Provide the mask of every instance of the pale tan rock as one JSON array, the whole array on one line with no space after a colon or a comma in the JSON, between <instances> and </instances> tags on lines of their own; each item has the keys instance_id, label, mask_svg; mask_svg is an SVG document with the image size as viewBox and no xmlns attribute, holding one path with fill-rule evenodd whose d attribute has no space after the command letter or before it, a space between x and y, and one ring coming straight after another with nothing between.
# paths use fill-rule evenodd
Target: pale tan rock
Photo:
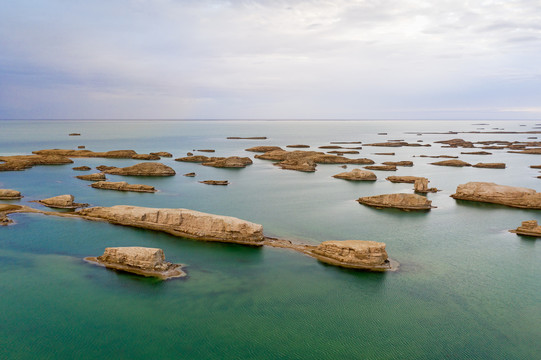
<instances>
[{"instance_id":1,"label":"pale tan rock","mask_svg":"<svg viewBox=\"0 0 541 360\"><path fill-rule=\"evenodd\" d=\"M333 265L350 268L354 268L374 270L383 270L390 269L391 267L385 247L385 243L372 241L349 240L343 241L325 241L318 245L312 252L313 256L319 260Z\"/></svg>"},{"instance_id":2,"label":"pale tan rock","mask_svg":"<svg viewBox=\"0 0 541 360\"><path fill-rule=\"evenodd\" d=\"M0 199L3 200L14 200L21 199L22 197L20 192L15 190L9 189L0 189Z\"/></svg>"},{"instance_id":3,"label":"pale tan rock","mask_svg":"<svg viewBox=\"0 0 541 360\"><path fill-rule=\"evenodd\" d=\"M106 178L105 174L101 173L92 173L94 174L80 175L75 177L78 179L89 181L102 181L106 180Z\"/></svg>"},{"instance_id":4,"label":"pale tan rock","mask_svg":"<svg viewBox=\"0 0 541 360\"><path fill-rule=\"evenodd\" d=\"M396 194L388 194L373 196L359 198L357 201L362 204L378 208L395 208L403 210L429 210L434 207L431 205L431 201L426 198L426 197L415 194L398 193Z\"/></svg>"},{"instance_id":5,"label":"pale tan rock","mask_svg":"<svg viewBox=\"0 0 541 360\"><path fill-rule=\"evenodd\" d=\"M137 192L143 192L152 193L157 191L153 186L140 184L130 184L124 181L120 182L99 181L91 184L92 189L93 188L108 190L124 191Z\"/></svg>"},{"instance_id":6,"label":"pale tan rock","mask_svg":"<svg viewBox=\"0 0 541 360\"><path fill-rule=\"evenodd\" d=\"M428 185L429 181L427 178L421 177L423 178L416 179L414 183L414 191L417 193L422 193L437 192L440 191L436 188L429 188Z\"/></svg>"},{"instance_id":7,"label":"pale tan rock","mask_svg":"<svg viewBox=\"0 0 541 360\"><path fill-rule=\"evenodd\" d=\"M522 235L536 237L541 237L541 226L539 226L537 221L535 220L531 220L527 221L523 221L521 225L517 229L511 230L509 230L510 232L515 233L519 235Z\"/></svg>"},{"instance_id":8,"label":"pale tan rock","mask_svg":"<svg viewBox=\"0 0 541 360\"><path fill-rule=\"evenodd\" d=\"M13 156L0 156L0 171L21 171L32 167L38 165L54 165L69 164L74 162L67 157L54 155L48 155L44 156L40 155L15 155Z\"/></svg>"},{"instance_id":9,"label":"pale tan rock","mask_svg":"<svg viewBox=\"0 0 541 360\"><path fill-rule=\"evenodd\" d=\"M411 161L398 161L394 162L385 162L381 163L384 165L395 166L402 166L409 167L413 166L413 162Z\"/></svg>"},{"instance_id":10,"label":"pale tan rock","mask_svg":"<svg viewBox=\"0 0 541 360\"><path fill-rule=\"evenodd\" d=\"M111 207L95 207L83 209L76 212L80 215L91 220L103 219L112 223L162 231L178 236L194 239L237 243L248 245L262 245L263 239L263 226L232 217L209 214L187 209L172 209L139 207L133 206L119 205Z\"/></svg>"},{"instance_id":11,"label":"pale tan rock","mask_svg":"<svg viewBox=\"0 0 541 360\"><path fill-rule=\"evenodd\" d=\"M73 209L81 207L88 206L88 204L76 203L74 201L74 196L69 194L61 195L45 199L39 200L37 202L48 207L55 208L69 209Z\"/></svg>"},{"instance_id":12,"label":"pale tan rock","mask_svg":"<svg viewBox=\"0 0 541 360\"><path fill-rule=\"evenodd\" d=\"M161 163L151 162L141 163L129 167L109 169L103 171L108 174L130 176L172 176L177 173L170 167Z\"/></svg>"},{"instance_id":13,"label":"pale tan rock","mask_svg":"<svg viewBox=\"0 0 541 360\"><path fill-rule=\"evenodd\" d=\"M163 279L173 278L186 276L180 264L174 264L165 261L165 256L162 249L141 247L110 247L105 249L103 255L97 257L88 257L84 260L102 265L108 268L133 273L135 274Z\"/></svg>"},{"instance_id":14,"label":"pale tan rock","mask_svg":"<svg viewBox=\"0 0 541 360\"><path fill-rule=\"evenodd\" d=\"M210 159L215 159L217 158L213 158L202 155L198 155L194 156L193 154L185 157L178 158L174 159L175 161L184 162L195 162L193 163L202 162L208 162L212 160Z\"/></svg>"},{"instance_id":15,"label":"pale tan rock","mask_svg":"<svg viewBox=\"0 0 541 360\"><path fill-rule=\"evenodd\" d=\"M455 199L501 204L512 207L531 209L541 209L541 194L532 189L520 187L509 186L486 182L470 182L458 186L455 194L450 196Z\"/></svg>"},{"instance_id":16,"label":"pale tan rock","mask_svg":"<svg viewBox=\"0 0 541 360\"><path fill-rule=\"evenodd\" d=\"M440 166L463 167L466 166L470 166L472 165L468 163L461 160L443 160L445 161L441 161L432 163L429 164Z\"/></svg>"},{"instance_id":17,"label":"pale tan rock","mask_svg":"<svg viewBox=\"0 0 541 360\"><path fill-rule=\"evenodd\" d=\"M352 169L351 171L347 172L340 173L332 176L335 178L343 179L347 180L356 181L373 181L377 180L377 176L371 171L364 170L360 169Z\"/></svg>"},{"instance_id":18,"label":"pale tan rock","mask_svg":"<svg viewBox=\"0 0 541 360\"><path fill-rule=\"evenodd\" d=\"M212 160L207 162L203 162L202 165L220 168L243 168L253 163L251 159L247 157L232 156L225 158L217 158L216 160Z\"/></svg>"},{"instance_id":19,"label":"pale tan rock","mask_svg":"<svg viewBox=\"0 0 541 360\"><path fill-rule=\"evenodd\" d=\"M151 154L136 154L132 156L132 159L141 160L160 160L160 156Z\"/></svg>"},{"instance_id":20,"label":"pale tan rock","mask_svg":"<svg viewBox=\"0 0 541 360\"><path fill-rule=\"evenodd\" d=\"M423 177L411 176L390 176L385 179L393 183L415 183L415 181L419 179L423 179Z\"/></svg>"},{"instance_id":21,"label":"pale tan rock","mask_svg":"<svg viewBox=\"0 0 541 360\"><path fill-rule=\"evenodd\" d=\"M302 144L293 144L291 145L286 145L286 147L291 148L310 148L310 145Z\"/></svg>"},{"instance_id":22,"label":"pale tan rock","mask_svg":"<svg viewBox=\"0 0 541 360\"><path fill-rule=\"evenodd\" d=\"M263 153L276 150L282 150L282 148L277 146L256 146L254 147L253 147L245 149L245 151L256 152L261 152Z\"/></svg>"}]
</instances>

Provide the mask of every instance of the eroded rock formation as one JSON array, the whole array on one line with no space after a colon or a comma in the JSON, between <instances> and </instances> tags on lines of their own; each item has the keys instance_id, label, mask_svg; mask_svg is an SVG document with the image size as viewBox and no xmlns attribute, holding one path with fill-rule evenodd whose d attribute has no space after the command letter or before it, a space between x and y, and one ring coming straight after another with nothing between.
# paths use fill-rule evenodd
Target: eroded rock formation
<instances>
[{"instance_id":1,"label":"eroded rock formation","mask_svg":"<svg viewBox=\"0 0 541 360\"><path fill-rule=\"evenodd\" d=\"M426 198L426 197L415 194L398 193L396 194L387 194L374 196L362 197L357 200L361 204L378 208L395 208L403 210L429 210L434 207L431 205L431 201Z\"/></svg>"},{"instance_id":2,"label":"eroded rock formation","mask_svg":"<svg viewBox=\"0 0 541 360\"><path fill-rule=\"evenodd\" d=\"M478 163L474 165L472 165L472 167L481 168L491 168L500 169L504 169L506 168L506 164L504 163Z\"/></svg>"},{"instance_id":3,"label":"eroded rock formation","mask_svg":"<svg viewBox=\"0 0 541 360\"><path fill-rule=\"evenodd\" d=\"M93 207L80 210L76 213L90 220L105 220L112 223L162 231L178 236L194 239L202 240L228 242L250 245L262 245L263 239L263 226L233 217L209 214L187 209L175 209L153 208L119 205L111 207Z\"/></svg>"},{"instance_id":4,"label":"eroded rock formation","mask_svg":"<svg viewBox=\"0 0 541 360\"><path fill-rule=\"evenodd\" d=\"M347 172L340 173L332 176L335 178L342 179L354 181L375 181L377 180L377 176L371 171L364 170L360 169L352 169L351 171Z\"/></svg>"},{"instance_id":5,"label":"eroded rock formation","mask_svg":"<svg viewBox=\"0 0 541 360\"><path fill-rule=\"evenodd\" d=\"M39 200L37 202L45 206L53 208L70 209L74 209L76 208L88 206L88 204L78 203L74 203L74 196L69 194L61 195L45 199Z\"/></svg>"},{"instance_id":6,"label":"eroded rock formation","mask_svg":"<svg viewBox=\"0 0 541 360\"><path fill-rule=\"evenodd\" d=\"M423 179L423 177L411 176L390 176L385 179L387 180L394 183L415 183L415 181L419 179Z\"/></svg>"},{"instance_id":7,"label":"eroded rock formation","mask_svg":"<svg viewBox=\"0 0 541 360\"><path fill-rule=\"evenodd\" d=\"M80 175L75 177L78 179L89 181L102 181L106 180L106 178L105 174L101 173L92 173L94 174Z\"/></svg>"},{"instance_id":8,"label":"eroded rock formation","mask_svg":"<svg viewBox=\"0 0 541 360\"><path fill-rule=\"evenodd\" d=\"M209 185L229 185L229 182L226 180L205 180L203 181L198 181L201 183Z\"/></svg>"},{"instance_id":9,"label":"eroded rock formation","mask_svg":"<svg viewBox=\"0 0 541 360\"><path fill-rule=\"evenodd\" d=\"M72 169L76 171L87 171L91 170L91 168L87 166L81 166L77 167L73 167Z\"/></svg>"},{"instance_id":10,"label":"eroded rock formation","mask_svg":"<svg viewBox=\"0 0 541 360\"><path fill-rule=\"evenodd\" d=\"M156 277L164 280L166 279L186 276L185 272L181 270L183 265L170 263L165 261L165 256L162 249L142 247L110 247L105 249L103 255L96 257L88 257L84 259L90 262L99 264L108 268L127 272L150 277Z\"/></svg>"},{"instance_id":11,"label":"eroded rock formation","mask_svg":"<svg viewBox=\"0 0 541 360\"><path fill-rule=\"evenodd\" d=\"M519 235L522 235L536 237L541 237L541 226L539 226L537 221L535 220L530 220L528 221L523 221L521 225L517 229L509 230L510 232L515 233Z\"/></svg>"},{"instance_id":12,"label":"eroded rock formation","mask_svg":"<svg viewBox=\"0 0 541 360\"><path fill-rule=\"evenodd\" d=\"M398 168L394 165L370 165L364 167L365 169L383 171L396 171L397 169Z\"/></svg>"},{"instance_id":13,"label":"eroded rock formation","mask_svg":"<svg viewBox=\"0 0 541 360\"><path fill-rule=\"evenodd\" d=\"M429 164L440 166L444 166L459 167L471 166L471 164L463 161L461 160L443 160L445 161L441 161L432 163Z\"/></svg>"},{"instance_id":14,"label":"eroded rock formation","mask_svg":"<svg viewBox=\"0 0 541 360\"><path fill-rule=\"evenodd\" d=\"M170 167L161 163L151 162L147 162L145 163L141 163L128 167L120 168L116 168L104 170L104 172L108 174L130 176L172 176L177 173Z\"/></svg>"},{"instance_id":15,"label":"eroded rock formation","mask_svg":"<svg viewBox=\"0 0 541 360\"><path fill-rule=\"evenodd\" d=\"M214 167L219 168L243 168L253 163L249 157L244 157L232 156L225 158L211 158L210 161L204 162L201 165Z\"/></svg>"},{"instance_id":16,"label":"eroded rock formation","mask_svg":"<svg viewBox=\"0 0 541 360\"><path fill-rule=\"evenodd\" d=\"M9 189L0 189L0 199L3 200L14 200L21 199L22 197L20 192L15 190Z\"/></svg>"},{"instance_id":17,"label":"eroded rock formation","mask_svg":"<svg viewBox=\"0 0 541 360\"><path fill-rule=\"evenodd\" d=\"M455 199L483 202L506 205L512 207L531 209L541 209L541 194L532 189L520 187L509 186L486 182L467 182L469 183L459 185L456 190L455 194L450 196Z\"/></svg>"},{"instance_id":18,"label":"eroded rock formation","mask_svg":"<svg viewBox=\"0 0 541 360\"><path fill-rule=\"evenodd\" d=\"M312 252L312 256L323 262L338 266L350 268L378 270L386 270L391 268L390 262L385 247L385 243L372 241L350 240L344 241L325 241L318 245Z\"/></svg>"},{"instance_id":19,"label":"eroded rock formation","mask_svg":"<svg viewBox=\"0 0 541 360\"><path fill-rule=\"evenodd\" d=\"M284 150L280 147L276 146L256 146L254 147L253 147L245 149L245 151L254 152L261 152L263 153L276 150Z\"/></svg>"},{"instance_id":20,"label":"eroded rock formation","mask_svg":"<svg viewBox=\"0 0 541 360\"><path fill-rule=\"evenodd\" d=\"M108 190L124 191L137 192L145 192L152 193L157 191L153 186L140 184L129 184L126 182L117 182L99 181L91 184L92 189L93 188Z\"/></svg>"},{"instance_id":21,"label":"eroded rock formation","mask_svg":"<svg viewBox=\"0 0 541 360\"><path fill-rule=\"evenodd\" d=\"M14 156L0 156L0 171L21 171L32 167L38 165L54 165L69 164L74 162L67 157L54 155L49 155L45 156L39 155L16 155Z\"/></svg>"},{"instance_id":22,"label":"eroded rock formation","mask_svg":"<svg viewBox=\"0 0 541 360\"><path fill-rule=\"evenodd\" d=\"M381 163L384 165L395 166L402 166L409 167L413 166L413 162L411 161L398 161L394 162L385 162Z\"/></svg>"}]
</instances>

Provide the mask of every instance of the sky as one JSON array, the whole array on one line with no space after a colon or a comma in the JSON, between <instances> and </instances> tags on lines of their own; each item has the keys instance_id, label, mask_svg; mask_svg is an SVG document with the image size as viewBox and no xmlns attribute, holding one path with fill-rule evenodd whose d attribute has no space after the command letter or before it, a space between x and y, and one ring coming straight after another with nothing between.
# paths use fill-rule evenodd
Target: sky
<instances>
[{"instance_id":1,"label":"sky","mask_svg":"<svg viewBox=\"0 0 541 360\"><path fill-rule=\"evenodd\" d=\"M541 119L541 1L537 0L258 0L219 1L214 0L0 0L0 119L537 119Z\"/></svg>"}]
</instances>

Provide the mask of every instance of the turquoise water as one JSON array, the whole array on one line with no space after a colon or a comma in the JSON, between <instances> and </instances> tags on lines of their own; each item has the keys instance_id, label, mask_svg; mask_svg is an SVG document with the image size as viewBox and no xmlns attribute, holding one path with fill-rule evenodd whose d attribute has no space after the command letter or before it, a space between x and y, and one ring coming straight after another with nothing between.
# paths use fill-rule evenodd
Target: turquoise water
<instances>
[{"instance_id":1,"label":"turquoise water","mask_svg":"<svg viewBox=\"0 0 541 360\"><path fill-rule=\"evenodd\" d=\"M415 155L459 155L465 149L447 149L435 144L431 147L363 147L359 156L381 161L414 160L415 166L394 172L375 171L379 181L357 184L330 177L344 170L337 165L319 165L315 174L281 170L268 161L257 160L245 169L216 169L165 158L160 161L175 168L178 176L163 178L132 178L108 175L109 180L154 185L160 192L153 194L123 193L89 188L89 183L74 178L73 166L132 165L136 160L74 159L74 165L40 166L21 172L0 172L0 187L20 190L26 198L12 203L41 206L27 201L68 193L75 195L77 201L99 206L123 204L157 207L185 208L237 217L262 224L266 234L316 244L322 241L353 239L385 241L390 256L402 264L398 273L366 273L328 266L293 251L193 241L146 230L32 214L13 214L16 225L0 228L0 359L98 359L179 359L532 359L541 357L541 248L538 241L506 232L528 219L541 220L541 212L456 201L449 197L459 184L469 181L492 181L502 184L529 187L541 191L539 172L527 166L541 163L541 156L514 154L495 149L492 156L461 155L468 162L507 162L506 170L438 167L427 164L436 160ZM194 149L216 149L215 156L254 156L242 149L257 145L309 144L315 148L333 141L379 142L394 139L430 142L455 138L470 140L527 140L528 134L498 134L416 135L421 131L470 131L482 127L520 131L533 130L535 122L486 121L490 126L473 125L477 121L296 121L0 121L0 155L26 154L45 148L75 148L80 144L93 151L133 149L140 153L169 150L177 158ZM169 261L186 264L189 278L162 282L107 270L83 262L82 257L100 255L106 246L146 246L163 248ZM390 175L426 175L441 192L427 195L437 208L427 213L376 210L357 204L357 197L396 192L412 192L412 184L392 184L384 179ZM199 180L230 180L228 187L216 187L199 184ZM227 140L226 136L268 136L267 140ZM396 152L395 156L373 155L377 152ZM182 173L197 172L196 178L182 177ZM67 137L70 132L81 132L81 137Z\"/></svg>"}]
</instances>

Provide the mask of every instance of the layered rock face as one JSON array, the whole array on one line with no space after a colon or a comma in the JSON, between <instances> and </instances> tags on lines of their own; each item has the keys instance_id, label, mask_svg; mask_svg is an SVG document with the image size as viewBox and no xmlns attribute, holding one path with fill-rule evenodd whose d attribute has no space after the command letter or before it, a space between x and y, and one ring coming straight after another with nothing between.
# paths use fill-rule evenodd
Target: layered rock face
<instances>
[{"instance_id":1,"label":"layered rock face","mask_svg":"<svg viewBox=\"0 0 541 360\"><path fill-rule=\"evenodd\" d=\"M432 208L431 203L426 197L415 194L397 193L399 194L388 194L373 196L359 198L357 201L362 204L378 208L395 208L405 210L428 210Z\"/></svg>"},{"instance_id":2,"label":"layered rock face","mask_svg":"<svg viewBox=\"0 0 541 360\"><path fill-rule=\"evenodd\" d=\"M537 221L535 220L531 220L527 221L523 221L521 225L517 229L511 230L509 230L510 232L515 233L519 235L531 236L536 237L541 237L541 226L539 226Z\"/></svg>"},{"instance_id":3,"label":"layered rock face","mask_svg":"<svg viewBox=\"0 0 541 360\"><path fill-rule=\"evenodd\" d=\"M332 176L335 178L343 179L347 180L356 181L373 181L377 180L377 176L371 171L364 170L360 169L354 169L348 172L344 172Z\"/></svg>"},{"instance_id":4,"label":"layered rock face","mask_svg":"<svg viewBox=\"0 0 541 360\"><path fill-rule=\"evenodd\" d=\"M414 191L418 193L424 193L435 192L440 191L436 188L429 188L428 185L429 181L428 179L423 177L423 178L416 179L414 183Z\"/></svg>"},{"instance_id":5,"label":"layered rock face","mask_svg":"<svg viewBox=\"0 0 541 360\"><path fill-rule=\"evenodd\" d=\"M527 188L502 185L486 182L469 182L458 186L455 194L450 196L455 199L492 203L506 205L512 207L532 209L541 209L541 194L532 189Z\"/></svg>"},{"instance_id":6,"label":"layered rock face","mask_svg":"<svg viewBox=\"0 0 541 360\"><path fill-rule=\"evenodd\" d=\"M21 199L22 197L20 192L15 190L9 189L0 189L0 199L5 200L12 200Z\"/></svg>"},{"instance_id":7,"label":"layered rock face","mask_svg":"<svg viewBox=\"0 0 541 360\"><path fill-rule=\"evenodd\" d=\"M48 207L54 208L73 209L80 207L87 206L87 204L75 203L74 200L74 196L69 194L61 195L45 199L39 200L38 202Z\"/></svg>"},{"instance_id":8,"label":"layered rock face","mask_svg":"<svg viewBox=\"0 0 541 360\"><path fill-rule=\"evenodd\" d=\"M89 181L102 181L106 180L106 178L105 174L101 173L92 173L94 174L80 175L75 177L78 179Z\"/></svg>"},{"instance_id":9,"label":"layered rock face","mask_svg":"<svg viewBox=\"0 0 541 360\"><path fill-rule=\"evenodd\" d=\"M263 226L232 217L209 214L187 209L177 209L151 208L120 205L111 207L95 207L79 210L77 213L91 220L96 219L103 219L112 223L162 231L178 236L201 240L229 242L250 245L262 245L263 239Z\"/></svg>"},{"instance_id":10,"label":"layered rock face","mask_svg":"<svg viewBox=\"0 0 541 360\"><path fill-rule=\"evenodd\" d=\"M108 174L130 176L172 176L177 173L170 167L161 163L153 163L141 163L128 167L120 168L116 168L104 170L104 172Z\"/></svg>"},{"instance_id":11,"label":"layered rock face","mask_svg":"<svg viewBox=\"0 0 541 360\"><path fill-rule=\"evenodd\" d=\"M91 183L91 187L99 189L110 190L124 191L139 192L147 192L152 193L157 191L153 186L140 184L129 184L126 182L115 182L99 181L92 184Z\"/></svg>"},{"instance_id":12,"label":"layered rock face","mask_svg":"<svg viewBox=\"0 0 541 360\"><path fill-rule=\"evenodd\" d=\"M90 257L84 260L101 264L108 268L134 273L140 275L157 277L163 279L186 276L186 275L181 269L181 265L166 262L164 253L162 249L141 247L110 247L105 249L104 254L96 258Z\"/></svg>"},{"instance_id":13,"label":"layered rock face","mask_svg":"<svg viewBox=\"0 0 541 360\"><path fill-rule=\"evenodd\" d=\"M313 256L319 260L330 264L344 267L377 270L383 270L391 268L387 253L385 249L385 243L372 241L350 240L344 241L325 241L318 245L312 252Z\"/></svg>"}]
</instances>

